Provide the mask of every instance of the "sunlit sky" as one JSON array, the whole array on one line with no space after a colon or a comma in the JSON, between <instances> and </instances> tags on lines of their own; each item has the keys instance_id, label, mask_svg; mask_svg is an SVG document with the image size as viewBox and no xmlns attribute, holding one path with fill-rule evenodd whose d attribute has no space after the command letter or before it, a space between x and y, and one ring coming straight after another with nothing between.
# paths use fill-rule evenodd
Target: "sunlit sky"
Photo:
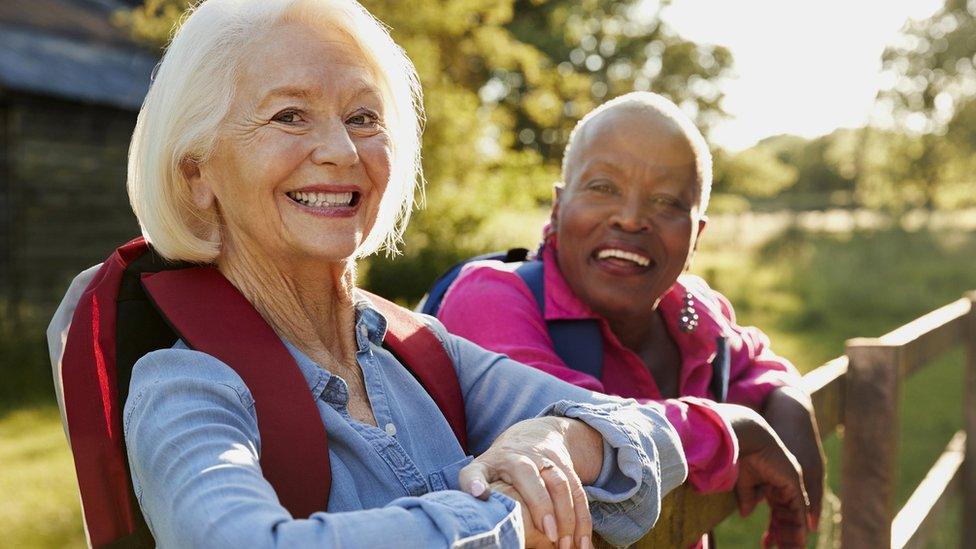
<instances>
[{"instance_id":1,"label":"sunlit sky","mask_svg":"<svg viewBox=\"0 0 976 549\"><path fill-rule=\"evenodd\" d=\"M725 94L724 107L732 116L714 128L710 138L718 145L734 150L745 149L764 137L784 133L812 137L828 133L836 128L861 126L868 120L876 92L881 84L880 58L885 46L895 41L903 24L910 18L921 19L932 15L945 1L941 0L674 0L661 14L681 36L694 41L726 46L733 53L735 77L721 85ZM649 0L646 8L656 10L656 2Z\"/></svg>"}]
</instances>

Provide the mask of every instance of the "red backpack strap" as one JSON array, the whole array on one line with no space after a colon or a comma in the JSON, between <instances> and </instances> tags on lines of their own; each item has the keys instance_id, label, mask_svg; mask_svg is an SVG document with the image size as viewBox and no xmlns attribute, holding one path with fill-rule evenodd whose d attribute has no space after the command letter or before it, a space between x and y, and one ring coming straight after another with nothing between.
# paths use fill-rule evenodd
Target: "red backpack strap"
<instances>
[{"instance_id":1,"label":"red backpack strap","mask_svg":"<svg viewBox=\"0 0 976 549\"><path fill-rule=\"evenodd\" d=\"M261 465L264 476L274 488L281 503L296 518L306 518L312 513L326 510L331 484L331 473L325 428L307 383L297 364L279 337L242 294L216 269L207 266L142 274L142 283L147 293L164 317L189 347L217 358L235 370L241 377L253 396L261 439Z\"/></svg>"},{"instance_id":2,"label":"red backpack strap","mask_svg":"<svg viewBox=\"0 0 976 549\"><path fill-rule=\"evenodd\" d=\"M145 243L140 237L120 248L106 260L82 295L75 310L65 346L61 370L65 411L89 541L93 547L100 547L138 532L142 523L137 504L131 493L121 420L123 403L118 401L115 343L116 305L120 283L128 262L148 250Z\"/></svg>"},{"instance_id":3,"label":"red backpack strap","mask_svg":"<svg viewBox=\"0 0 976 549\"><path fill-rule=\"evenodd\" d=\"M465 410L462 395L453 362L438 338L414 313L385 299L370 293L364 292L387 320L387 331L383 342L400 360L403 365L414 375L432 398L447 420L463 450L467 453L467 432Z\"/></svg>"}]
</instances>

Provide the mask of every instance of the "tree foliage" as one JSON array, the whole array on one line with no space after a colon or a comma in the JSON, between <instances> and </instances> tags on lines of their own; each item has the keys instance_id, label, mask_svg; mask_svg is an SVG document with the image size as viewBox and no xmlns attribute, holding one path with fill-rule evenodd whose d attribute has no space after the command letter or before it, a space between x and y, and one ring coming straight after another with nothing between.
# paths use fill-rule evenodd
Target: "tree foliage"
<instances>
[{"instance_id":1,"label":"tree foliage","mask_svg":"<svg viewBox=\"0 0 976 549\"><path fill-rule=\"evenodd\" d=\"M954 204L960 188L974 184L968 170L972 163L969 157L976 142L972 123L976 121L976 66L976 2L969 0L947 0L942 8L928 19L908 22L898 43L886 49L883 55L883 67L891 75L892 86L879 94L879 104L890 113L896 129L907 132L912 136L898 140L903 152L913 159L908 175L900 185L912 187L895 195L914 196L916 204L928 207Z\"/></svg>"},{"instance_id":2,"label":"tree foliage","mask_svg":"<svg viewBox=\"0 0 976 549\"><path fill-rule=\"evenodd\" d=\"M683 40L662 23L656 10L641 13L639 0L362 0L367 9L390 26L394 39L404 47L417 67L424 90L427 117L422 154L428 181L426 207L413 218L405 239L404 258L374 258L362 269L363 284L385 295L406 300L417 299L440 271L461 257L509 244L485 236L482 230L490 216L501 209L537 208L549 200L563 146L576 120L604 99L635 89L651 89L668 95L707 124L719 117L721 93L714 82L730 68L731 56L724 48L699 45ZM118 15L138 38L161 47L169 39L172 28L189 4L189 0L147 0L143 6Z\"/></svg>"}]
</instances>

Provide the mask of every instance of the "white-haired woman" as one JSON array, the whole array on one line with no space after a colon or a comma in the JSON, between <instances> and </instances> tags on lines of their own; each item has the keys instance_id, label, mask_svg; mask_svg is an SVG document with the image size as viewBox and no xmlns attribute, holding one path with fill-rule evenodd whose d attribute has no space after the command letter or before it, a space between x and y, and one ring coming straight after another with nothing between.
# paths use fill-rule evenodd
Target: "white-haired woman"
<instances>
[{"instance_id":1,"label":"white-haired woman","mask_svg":"<svg viewBox=\"0 0 976 549\"><path fill-rule=\"evenodd\" d=\"M240 376L226 364L183 343L145 355L134 366L122 420L133 488L156 544L166 547L363 546L531 545L590 546L591 528L613 544L630 544L656 521L661 496L685 479L686 465L675 433L658 409L581 390L448 334L436 320L424 319L452 360L464 402L469 447L477 457L471 462L433 401L395 356L381 346L386 320L355 286L355 259L396 244L408 218L419 173L420 94L413 66L376 20L353 0L209 0L199 5L181 27L165 55L138 119L130 152L128 190L144 235L164 258L213 266L239 291L284 342L308 383L328 435L332 485L327 507L306 517L289 515L259 465L261 442L252 394Z\"/></svg>"}]
</instances>

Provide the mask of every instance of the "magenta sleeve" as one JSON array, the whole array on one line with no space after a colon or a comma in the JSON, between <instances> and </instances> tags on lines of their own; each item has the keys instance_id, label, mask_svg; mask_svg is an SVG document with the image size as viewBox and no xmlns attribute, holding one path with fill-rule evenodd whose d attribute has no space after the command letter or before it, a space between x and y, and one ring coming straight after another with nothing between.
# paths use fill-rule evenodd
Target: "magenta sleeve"
<instances>
[{"instance_id":1,"label":"magenta sleeve","mask_svg":"<svg viewBox=\"0 0 976 549\"><path fill-rule=\"evenodd\" d=\"M735 314L728 300L718 292L711 290L712 294L719 302L728 325L727 333L730 345L730 381L727 402L743 405L761 412L767 397L773 390L783 386L798 386L801 380L800 375L790 361L777 355L771 350L769 338L758 328L739 326L736 322Z\"/></svg>"}]
</instances>

